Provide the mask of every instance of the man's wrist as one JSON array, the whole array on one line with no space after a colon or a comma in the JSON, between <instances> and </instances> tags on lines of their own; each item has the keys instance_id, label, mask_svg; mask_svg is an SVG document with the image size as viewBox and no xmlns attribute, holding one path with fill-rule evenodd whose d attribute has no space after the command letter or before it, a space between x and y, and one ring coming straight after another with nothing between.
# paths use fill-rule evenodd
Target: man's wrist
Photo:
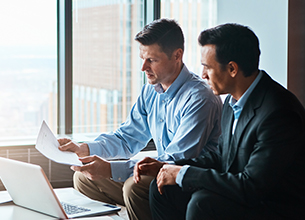
<instances>
[{"instance_id":1,"label":"man's wrist","mask_svg":"<svg viewBox=\"0 0 305 220\"><path fill-rule=\"evenodd\" d=\"M176 177L175 183L176 182L181 188L182 186L182 181L187 170L190 166L189 165L186 165L182 166L182 167Z\"/></svg>"},{"instance_id":2,"label":"man's wrist","mask_svg":"<svg viewBox=\"0 0 305 220\"><path fill-rule=\"evenodd\" d=\"M81 143L79 144L80 148L80 155L83 156L89 156L90 154L90 152L89 147L87 143Z\"/></svg>"},{"instance_id":3,"label":"man's wrist","mask_svg":"<svg viewBox=\"0 0 305 220\"><path fill-rule=\"evenodd\" d=\"M112 174L111 163L109 162L107 162L107 167L109 179L113 180L112 179Z\"/></svg>"}]
</instances>

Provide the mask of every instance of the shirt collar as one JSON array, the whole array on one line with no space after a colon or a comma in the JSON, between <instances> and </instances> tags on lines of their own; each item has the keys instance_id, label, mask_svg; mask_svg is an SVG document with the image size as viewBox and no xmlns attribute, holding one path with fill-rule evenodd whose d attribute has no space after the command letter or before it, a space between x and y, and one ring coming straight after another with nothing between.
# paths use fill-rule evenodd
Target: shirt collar
<instances>
[{"instance_id":1,"label":"shirt collar","mask_svg":"<svg viewBox=\"0 0 305 220\"><path fill-rule=\"evenodd\" d=\"M238 101L231 96L230 100L229 101L230 106L233 108L233 112L235 107L236 108L242 109L244 106L248 98L262 77L262 71L259 71L259 73L255 80L253 82L250 86Z\"/></svg>"},{"instance_id":2,"label":"shirt collar","mask_svg":"<svg viewBox=\"0 0 305 220\"><path fill-rule=\"evenodd\" d=\"M154 87L155 91L160 94L164 93L164 90L161 84L159 83L157 84L155 84Z\"/></svg>"},{"instance_id":3,"label":"shirt collar","mask_svg":"<svg viewBox=\"0 0 305 220\"><path fill-rule=\"evenodd\" d=\"M183 67L177 78L175 80L169 87L165 92L161 84L159 83L154 85L154 88L157 93L161 94L165 94L169 96L169 97L173 96L176 92L184 83L189 75L189 71L186 66L186 65L183 64Z\"/></svg>"}]
</instances>

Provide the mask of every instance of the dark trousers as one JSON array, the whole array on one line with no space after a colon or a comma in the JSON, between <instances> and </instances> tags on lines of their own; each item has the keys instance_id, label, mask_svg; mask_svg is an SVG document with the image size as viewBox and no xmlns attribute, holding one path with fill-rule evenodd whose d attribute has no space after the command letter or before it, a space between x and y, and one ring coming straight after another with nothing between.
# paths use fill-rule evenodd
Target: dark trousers
<instances>
[{"instance_id":1,"label":"dark trousers","mask_svg":"<svg viewBox=\"0 0 305 220\"><path fill-rule=\"evenodd\" d=\"M182 219L193 220L199 219L202 220L218 219L222 220L239 219L261 219L259 220L268 219L284 219L267 209L263 206L252 208L245 207L231 200L210 191L203 189L193 192L183 192L178 185L170 186L165 186L163 195L160 194L157 189L156 180L152 180L150 187L150 198L149 196L151 210L153 219L158 220L178 220Z\"/></svg>"}]
</instances>

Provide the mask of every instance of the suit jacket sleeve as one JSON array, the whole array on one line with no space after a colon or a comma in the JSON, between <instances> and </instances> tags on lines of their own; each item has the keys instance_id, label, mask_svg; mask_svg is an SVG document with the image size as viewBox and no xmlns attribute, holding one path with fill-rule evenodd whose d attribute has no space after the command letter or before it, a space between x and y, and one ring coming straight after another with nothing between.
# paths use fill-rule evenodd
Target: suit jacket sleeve
<instances>
[{"instance_id":1,"label":"suit jacket sleeve","mask_svg":"<svg viewBox=\"0 0 305 220\"><path fill-rule=\"evenodd\" d=\"M198 167L203 168L212 168L216 170L221 171L221 158L219 150L220 147L218 143L218 151L209 151L203 154L202 156L195 158L181 159L174 162L176 163L174 164L183 166L184 165L189 165ZM219 141L220 143L222 138L222 137L220 134Z\"/></svg>"},{"instance_id":2,"label":"suit jacket sleeve","mask_svg":"<svg viewBox=\"0 0 305 220\"><path fill-rule=\"evenodd\" d=\"M288 178L289 169L296 169L293 165L297 154L304 154L300 151L305 147L300 146L300 140L302 133L301 121L297 114L286 110L280 112L276 112L269 116L260 126L257 130L258 134L258 141L252 146L253 150L247 163L243 170L237 173L227 172L220 172L216 169L204 168L205 158L201 158L189 164L196 166L191 166L187 171L182 182L183 190L188 191L192 191L204 188L232 199L239 203L251 206L268 196L272 189L279 187L283 178ZM280 117L284 120L279 120Z\"/></svg>"}]
</instances>

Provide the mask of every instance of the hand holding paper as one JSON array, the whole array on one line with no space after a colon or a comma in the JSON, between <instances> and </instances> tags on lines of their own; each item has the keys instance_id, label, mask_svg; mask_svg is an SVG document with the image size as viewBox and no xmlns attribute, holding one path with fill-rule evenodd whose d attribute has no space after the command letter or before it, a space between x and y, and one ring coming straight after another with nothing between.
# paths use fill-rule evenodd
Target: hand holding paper
<instances>
[{"instance_id":1,"label":"hand holding paper","mask_svg":"<svg viewBox=\"0 0 305 220\"><path fill-rule=\"evenodd\" d=\"M64 151L60 151L58 148L60 145L56 138L44 120L43 122L38 135L35 148L48 158L58 163L66 164L71 165L78 166L82 166L82 162L79 160L77 154L72 152Z\"/></svg>"}]
</instances>

